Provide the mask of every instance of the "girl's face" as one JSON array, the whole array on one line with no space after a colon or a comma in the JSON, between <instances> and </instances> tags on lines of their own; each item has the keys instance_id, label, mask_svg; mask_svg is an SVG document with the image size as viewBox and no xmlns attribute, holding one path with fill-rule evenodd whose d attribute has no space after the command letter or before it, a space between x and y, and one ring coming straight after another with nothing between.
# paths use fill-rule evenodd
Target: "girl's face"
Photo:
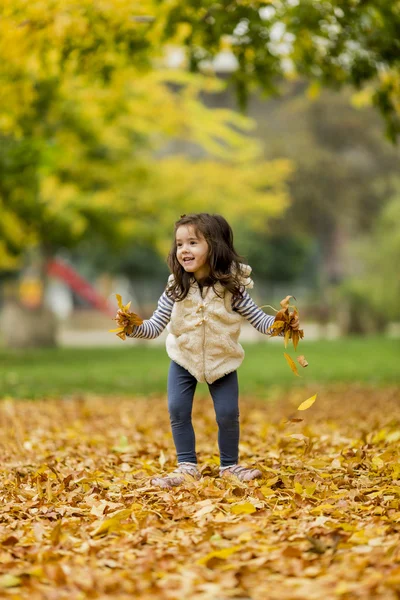
<instances>
[{"instance_id":1,"label":"girl's face","mask_svg":"<svg viewBox=\"0 0 400 600\"><path fill-rule=\"evenodd\" d=\"M178 262L182 265L186 272L193 273L197 281L208 276L210 270L208 262L208 254L209 250L207 242L201 233L196 231L192 225L181 225L176 232L176 242L177 250L176 254Z\"/></svg>"}]
</instances>

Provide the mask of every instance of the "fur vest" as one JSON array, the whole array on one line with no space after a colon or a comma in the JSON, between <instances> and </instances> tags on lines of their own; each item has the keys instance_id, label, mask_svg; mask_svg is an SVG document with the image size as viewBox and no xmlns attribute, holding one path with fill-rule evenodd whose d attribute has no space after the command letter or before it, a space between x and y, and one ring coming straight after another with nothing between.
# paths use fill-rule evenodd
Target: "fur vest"
<instances>
[{"instance_id":1,"label":"fur vest","mask_svg":"<svg viewBox=\"0 0 400 600\"><path fill-rule=\"evenodd\" d=\"M210 384L227 374L236 370L242 362L244 357L244 351L238 340L241 328L242 316L232 309L232 294L224 289L218 281L215 287L222 298L217 295L212 287L204 287L202 296L198 282L193 282L185 299L181 301L174 301L170 322L167 327L169 333L166 340L166 349L169 357L192 374L200 382L206 382ZM241 265L246 276L241 280L245 288L253 288L253 281L249 276L251 272L251 267L247 265ZM173 275L169 275L169 282L173 281Z\"/></svg>"}]
</instances>

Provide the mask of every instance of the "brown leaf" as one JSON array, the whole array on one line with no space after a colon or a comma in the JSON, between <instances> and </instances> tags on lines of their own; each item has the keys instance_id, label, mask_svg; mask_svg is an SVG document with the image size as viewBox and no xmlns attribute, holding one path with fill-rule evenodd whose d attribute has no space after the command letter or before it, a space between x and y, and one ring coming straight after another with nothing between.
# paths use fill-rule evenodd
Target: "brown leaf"
<instances>
[{"instance_id":1,"label":"brown leaf","mask_svg":"<svg viewBox=\"0 0 400 600\"><path fill-rule=\"evenodd\" d=\"M288 309L289 305L290 302L289 302L292 297L295 301L297 299L293 296L289 295L284 298L284 299L280 301L280 306L284 309Z\"/></svg>"},{"instance_id":2,"label":"brown leaf","mask_svg":"<svg viewBox=\"0 0 400 600\"><path fill-rule=\"evenodd\" d=\"M307 361L304 355L301 355L297 357L297 360L299 363L303 368L307 367L309 363Z\"/></svg>"},{"instance_id":3,"label":"brown leaf","mask_svg":"<svg viewBox=\"0 0 400 600\"><path fill-rule=\"evenodd\" d=\"M116 294L116 296L119 308L115 320L119 326L117 329L108 330L110 332L114 332L120 339L125 340L127 335L131 335L133 333L134 327L142 324L143 320L135 313L129 310L131 303L130 301L127 305L123 305L121 295Z\"/></svg>"}]
</instances>

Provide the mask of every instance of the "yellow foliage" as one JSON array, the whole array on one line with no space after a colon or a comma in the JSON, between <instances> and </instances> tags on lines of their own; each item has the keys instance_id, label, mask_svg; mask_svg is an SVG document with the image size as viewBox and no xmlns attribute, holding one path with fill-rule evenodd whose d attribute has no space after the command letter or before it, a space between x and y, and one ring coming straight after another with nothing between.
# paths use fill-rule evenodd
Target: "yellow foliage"
<instances>
[{"instance_id":1,"label":"yellow foliage","mask_svg":"<svg viewBox=\"0 0 400 600\"><path fill-rule=\"evenodd\" d=\"M127 0L67 2L55 0L38 3L25 0L4 0L0 9L0 79L2 83L2 101L0 107L0 136L10 135L15 139L39 141L43 164L38 171L39 202L44 212L38 218L61 224L59 236L68 231L68 243L81 239L89 228L87 212L105 215L108 210L112 212L117 233L125 238L152 235L163 254L169 248L171 224L191 206L194 211L220 211L230 220L245 221L253 229L264 227L265 219L278 214L289 204L286 182L293 168L288 161L278 160L267 163L261 159L262 147L257 138L247 135L255 129L254 120L227 109L210 109L199 100L202 93L220 92L227 84L218 78L167 68L160 32L175 2L161 3L150 0L133 3ZM170 139L189 143L200 151L201 159L192 160L182 155L155 158L155 152L165 152ZM44 228L29 222L29 229L35 238L25 237L25 246L40 240L39 233ZM182 24L171 44L177 43L190 33L190 26ZM23 190L13 190L13 205L26 202ZM18 217L8 217L15 220L13 230L25 232L27 224ZM5 266L11 259L4 244L0 252L0 266ZM92 148L103 148L107 158L100 160L92 156ZM52 246L65 245L65 239L54 237ZM128 49L131 41L139 46L134 54Z\"/></svg>"}]
</instances>

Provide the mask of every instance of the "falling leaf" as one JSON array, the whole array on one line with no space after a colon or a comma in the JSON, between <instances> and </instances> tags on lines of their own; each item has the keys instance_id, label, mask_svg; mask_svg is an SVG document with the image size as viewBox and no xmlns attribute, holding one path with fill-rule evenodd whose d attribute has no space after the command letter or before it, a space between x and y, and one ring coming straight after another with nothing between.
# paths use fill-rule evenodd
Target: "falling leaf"
<instances>
[{"instance_id":1,"label":"falling leaf","mask_svg":"<svg viewBox=\"0 0 400 600\"><path fill-rule=\"evenodd\" d=\"M297 357L297 359L298 363L304 368L308 366L309 363L307 361L304 356L305 355L301 355Z\"/></svg>"},{"instance_id":2,"label":"falling leaf","mask_svg":"<svg viewBox=\"0 0 400 600\"><path fill-rule=\"evenodd\" d=\"M317 394L314 395L303 402L298 406L297 410L305 410L312 406L314 403L317 397Z\"/></svg>"},{"instance_id":3,"label":"falling leaf","mask_svg":"<svg viewBox=\"0 0 400 600\"><path fill-rule=\"evenodd\" d=\"M295 375L300 377L296 365L291 357L286 353L284 353L284 356L288 363L291 369Z\"/></svg>"}]
</instances>

